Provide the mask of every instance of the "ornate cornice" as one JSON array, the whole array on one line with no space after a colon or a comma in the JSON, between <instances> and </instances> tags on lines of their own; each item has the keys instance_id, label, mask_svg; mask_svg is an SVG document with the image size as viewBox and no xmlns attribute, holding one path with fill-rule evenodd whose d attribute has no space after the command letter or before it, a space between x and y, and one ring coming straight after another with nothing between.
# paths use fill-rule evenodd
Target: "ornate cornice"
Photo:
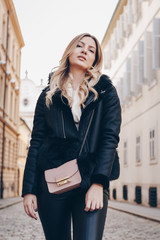
<instances>
[{"instance_id":1,"label":"ornate cornice","mask_svg":"<svg viewBox=\"0 0 160 240\"><path fill-rule=\"evenodd\" d=\"M127 6L127 0L119 0L119 1L113 14L107 29L104 36L102 41L101 44L102 50L104 50L104 48L106 45L109 39L111 34L112 34L113 30L116 25L116 23L119 17L122 13L123 12L123 8L126 4Z\"/></svg>"},{"instance_id":2,"label":"ornate cornice","mask_svg":"<svg viewBox=\"0 0 160 240\"><path fill-rule=\"evenodd\" d=\"M16 12L14 5L12 0L5 0L6 6L7 6L7 10L9 10L10 16L9 14L14 29L19 43L21 48L24 47L25 44L24 43L23 37L21 31L19 23Z\"/></svg>"}]
</instances>

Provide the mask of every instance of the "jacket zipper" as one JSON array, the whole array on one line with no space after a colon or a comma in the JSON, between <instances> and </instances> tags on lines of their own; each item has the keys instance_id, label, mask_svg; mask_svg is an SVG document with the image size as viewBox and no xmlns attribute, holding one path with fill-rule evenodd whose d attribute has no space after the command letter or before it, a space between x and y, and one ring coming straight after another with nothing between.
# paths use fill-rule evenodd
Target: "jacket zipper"
<instances>
[{"instance_id":1,"label":"jacket zipper","mask_svg":"<svg viewBox=\"0 0 160 240\"><path fill-rule=\"evenodd\" d=\"M85 106L85 109L93 100L93 95L89 100L88 102Z\"/></svg>"},{"instance_id":2,"label":"jacket zipper","mask_svg":"<svg viewBox=\"0 0 160 240\"><path fill-rule=\"evenodd\" d=\"M62 123L63 133L65 139L66 137L64 125L64 120L63 111L61 110Z\"/></svg>"}]
</instances>

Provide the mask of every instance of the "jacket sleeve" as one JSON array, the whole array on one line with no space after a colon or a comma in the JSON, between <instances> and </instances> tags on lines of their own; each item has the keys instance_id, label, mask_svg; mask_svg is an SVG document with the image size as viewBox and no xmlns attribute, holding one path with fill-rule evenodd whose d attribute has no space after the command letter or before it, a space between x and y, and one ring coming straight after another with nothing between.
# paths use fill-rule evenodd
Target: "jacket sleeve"
<instances>
[{"instance_id":1,"label":"jacket sleeve","mask_svg":"<svg viewBox=\"0 0 160 240\"><path fill-rule=\"evenodd\" d=\"M43 140L46 133L46 126L44 110L45 104L45 91L42 91L37 101L36 107L35 110L33 125L33 131L32 129L30 144L27 156L25 168L24 173L23 182L22 197L27 194L36 194L36 190L37 182L36 184L37 178L37 160L38 150L41 145Z\"/></svg>"},{"instance_id":2,"label":"jacket sleeve","mask_svg":"<svg viewBox=\"0 0 160 240\"><path fill-rule=\"evenodd\" d=\"M120 102L115 88L112 84L111 90L106 92L104 95L103 103L104 101L103 113L101 125L101 129L100 142L99 146L97 150L96 159L96 166L91 177L91 182L94 183L99 183L103 185L104 186L108 186L109 177L111 173L115 154L116 148L118 147L121 122L121 111Z\"/></svg>"}]
</instances>

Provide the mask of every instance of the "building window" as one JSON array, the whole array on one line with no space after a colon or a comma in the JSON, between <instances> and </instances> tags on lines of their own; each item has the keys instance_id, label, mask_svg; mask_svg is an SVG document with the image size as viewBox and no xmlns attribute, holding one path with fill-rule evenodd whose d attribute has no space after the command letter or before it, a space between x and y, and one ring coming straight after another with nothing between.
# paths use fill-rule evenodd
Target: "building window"
<instances>
[{"instance_id":1,"label":"building window","mask_svg":"<svg viewBox=\"0 0 160 240\"><path fill-rule=\"evenodd\" d=\"M152 32L146 31L144 35L144 84L149 85L154 81L154 77L155 73L153 69L152 68Z\"/></svg>"},{"instance_id":2,"label":"building window","mask_svg":"<svg viewBox=\"0 0 160 240\"><path fill-rule=\"evenodd\" d=\"M128 192L127 185L123 185L123 198L124 200L128 200Z\"/></svg>"},{"instance_id":3,"label":"building window","mask_svg":"<svg viewBox=\"0 0 160 240\"><path fill-rule=\"evenodd\" d=\"M150 156L150 160L151 162L156 160L156 151L155 136L155 129L151 129L149 133L149 142Z\"/></svg>"},{"instance_id":4,"label":"building window","mask_svg":"<svg viewBox=\"0 0 160 240\"><path fill-rule=\"evenodd\" d=\"M142 198L141 194L142 196L141 191L141 186L136 186L135 191L135 202L139 204L143 203L142 202Z\"/></svg>"},{"instance_id":5,"label":"building window","mask_svg":"<svg viewBox=\"0 0 160 240\"><path fill-rule=\"evenodd\" d=\"M115 60L117 56L117 50L116 43L116 39L115 32L113 32L111 36L111 59Z\"/></svg>"},{"instance_id":6,"label":"building window","mask_svg":"<svg viewBox=\"0 0 160 240\"><path fill-rule=\"evenodd\" d=\"M5 49L6 46L6 26L5 15L3 18L2 34L2 42Z\"/></svg>"},{"instance_id":7,"label":"building window","mask_svg":"<svg viewBox=\"0 0 160 240\"><path fill-rule=\"evenodd\" d=\"M135 95L136 97L137 93L137 51L133 51L131 57L131 89L132 95Z\"/></svg>"},{"instance_id":8,"label":"building window","mask_svg":"<svg viewBox=\"0 0 160 240\"><path fill-rule=\"evenodd\" d=\"M13 91L11 89L10 102L10 117L13 121Z\"/></svg>"},{"instance_id":9,"label":"building window","mask_svg":"<svg viewBox=\"0 0 160 240\"><path fill-rule=\"evenodd\" d=\"M19 54L17 49L16 60L16 71L19 76Z\"/></svg>"},{"instance_id":10,"label":"building window","mask_svg":"<svg viewBox=\"0 0 160 240\"><path fill-rule=\"evenodd\" d=\"M129 21L129 17L128 6L124 6L124 13L123 11L124 23L123 21L124 25L123 24L124 28L125 36L126 37L128 38L131 33L131 29L132 31L131 26L131 25Z\"/></svg>"},{"instance_id":11,"label":"building window","mask_svg":"<svg viewBox=\"0 0 160 240\"><path fill-rule=\"evenodd\" d=\"M10 160L10 168L13 168L13 156L14 152L13 147L13 142L11 140L10 151L10 157L11 155Z\"/></svg>"},{"instance_id":12,"label":"building window","mask_svg":"<svg viewBox=\"0 0 160 240\"><path fill-rule=\"evenodd\" d=\"M3 76L1 76L0 81L0 87L1 85L0 90L0 106L3 107L3 100L4 94L3 96L4 92L4 80Z\"/></svg>"},{"instance_id":13,"label":"building window","mask_svg":"<svg viewBox=\"0 0 160 240\"><path fill-rule=\"evenodd\" d=\"M6 85L6 90L5 103L5 112L8 116L8 104L9 96L8 89L8 85Z\"/></svg>"},{"instance_id":14,"label":"building window","mask_svg":"<svg viewBox=\"0 0 160 240\"><path fill-rule=\"evenodd\" d=\"M15 95L15 99L14 104L15 105L14 110L14 121L17 125L17 106L18 108L17 103L17 97Z\"/></svg>"},{"instance_id":15,"label":"building window","mask_svg":"<svg viewBox=\"0 0 160 240\"><path fill-rule=\"evenodd\" d=\"M144 82L144 41L140 41L140 39L137 44L138 51L137 58L137 83L140 87ZM140 89L141 91L141 88Z\"/></svg>"},{"instance_id":16,"label":"building window","mask_svg":"<svg viewBox=\"0 0 160 240\"><path fill-rule=\"evenodd\" d=\"M13 143L13 157L12 155L13 159L12 164L12 168L15 168L16 164L16 145L17 144Z\"/></svg>"},{"instance_id":17,"label":"building window","mask_svg":"<svg viewBox=\"0 0 160 240\"><path fill-rule=\"evenodd\" d=\"M127 157L128 159L127 154L128 156L127 149L127 141L125 141L124 144L124 165L126 166L128 164L128 160Z\"/></svg>"},{"instance_id":18,"label":"building window","mask_svg":"<svg viewBox=\"0 0 160 240\"><path fill-rule=\"evenodd\" d=\"M124 96L123 83L124 79L122 78L121 77L117 83L116 87L120 101L121 105L125 104L124 103Z\"/></svg>"},{"instance_id":19,"label":"building window","mask_svg":"<svg viewBox=\"0 0 160 240\"><path fill-rule=\"evenodd\" d=\"M131 60L132 59L128 58L126 60L126 71L124 75L124 89L125 101L129 101L131 97Z\"/></svg>"},{"instance_id":20,"label":"building window","mask_svg":"<svg viewBox=\"0 0 160 240\"><path fill-rule=\"evenodd\" d=\"M149 205L153 207L157 207L157 188L155 187L150 187L149 190Z\"/></svg>"},{"instance_id":21,"label":"building window","mask_svg":"<svg viewBox=\"0 0 160 240\"><path fill-rule=\"evenodd\" d=\"M23 105L26 106L28 105L29 101L26 97L24 100L23 98Z\"/></svg>"},{"instance_id":22,"label":"building window","mask_svg":"<svg viewBox=\"0 0 160 240\"><path fill-rule=\"evenodd\" d=\"M125 15L121 14L119 20L119 24L118 28L119 30L119 48L122 48L124 44L125 31L124 30L124 16Z\"/></svg>"},{"instance_id":23,"label":"building window","mask_svg":"<svg viewBox=\"0 0 160 240\"><path fill-rule=\"evenodd\" d=\"M132 1L132 13L133 17L132 17L134 22L137 22L139 19L141 15L141 8L140 1L139 0L136 0Z\"/></svg>"},{"instance_id":24,"label":"building window","mask_svg":"<svg viewBox=\"0 0 160 240\"><path fill-rule=\"evenodd\" d=\"M8 33L8 56L10 59L10 50L11 52L10 48L11 40L10 33Z\"/></svg>"},{"instance_id":25,"label":"building window","mask_svg":"<svg viewBox=\"0 0 160 240\"><path fill-rule=\"evenodd\" d=\"M4 141L4 167L7 168L8 166L8 140L5 136Z\"/></svg>"},{"instance_id":26,"label":"building window","mask_svg":"<svg viewBox=\"0 0 160 240\"><path fill-rule=\"evenodd\" d=\"M136 139L136 162L137 164L141 163L141 140L140 136L137 136Z\"/></svg>"},{"instance_id":27,"label":"building window","mask_svg":"<svg viewBox=\"0 0 160 240\"><path fill-rule=\"evenodd\" d=\"M12 64L14 68L15 65L15 45L13 41L12 52Z\"/></svg>"},{"instance_id":28,"label":"building window","mask_svg":"<svg viewBox=\"0 0 160 240\"><path fill-rule=\"evenodd\" d=\"M153 26L152 41L152 65L153 69L160 69L160 18L154 18L152 24L153 22Z\"/></svg>"},{"instance_id":29,"label":"building window","mask_svg":"<svg viewBox=\"0 0 160 240\"><path fill-rule=\"evenodd\" d=\"M111 67L111 57L110 59L111 56L109 46L108 48L105 52L104 50L104 68L106 69L110 69Z\"/></svg>"},{"instance_id":30,"label":"building window","mask_svg":"<svg viewBox=\"0 0 160 240\"><path fill-rule=\"evenodd\" d=\"M114 187L113 192L113 199L117 200L116 199L116 189Z\"/></svg>"},{"instance_id":31,"label":"building window","mask_svg":"<svg viewBox=\"0 0 160 240\"><path fill-rule=\"evenodd\" d=\"M11 153L11 141L9 139L8 146L8 167L10 167Z\"/></svg>"}]
</instances>

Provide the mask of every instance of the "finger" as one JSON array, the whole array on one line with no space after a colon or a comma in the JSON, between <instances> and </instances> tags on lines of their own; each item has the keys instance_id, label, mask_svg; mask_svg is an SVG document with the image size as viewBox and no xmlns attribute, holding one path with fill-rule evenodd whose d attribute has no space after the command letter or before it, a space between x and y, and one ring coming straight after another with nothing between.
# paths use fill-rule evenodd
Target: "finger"
<instances>
[{"instance_id":1,"label":"finger","mask_svg":"<svg viewBox=\"0 0 160 240\"><path fill-rule=\"evenodd\" d=\"M36 198L33 202L33 206L35 212L36 211L38 210L37 204L37 202Z\"/></svg>"},{"instance_id":2,"label":"finger","mask_svg":"<svg viewBox=\"0 0 160 240\"><path fill-rule=\"evenodd\" d=\"M35 217L33 218L37 220L37 216L35 212L34 206L33 202L31 206L32 206L32 215Z\"/></svg>"},{"instance_id":3,"label":"finger","mask_svg":"<svg viewBox=\"0 0 160 240\"><path fill-rule=\"evenodd\" d=\"M24 209L25 211L28 216L30 216L28 205L30 205L24 200L23 199Z\"/></svg>"},{"instance_id":4,"label":"finger","mask_svg":"<svg viewBox=\"0 0 160 240\"><path fill-rule=\"evenodd\" d=\"M99 209L102 209L103 207L103 202L101 201L99 205Z\"/></svg>"},{"instance_id":5,"label":"finger","mask_svg":"<svg viewBox=\"0 0 160 240\"><path fill-rule=\"evenodd\" d=\"M88 199L88 195L86 193L85 198L85 204L87 204Z\"/></svg>"},{"instance_id":6,"label":"finger","mask_svg":"<svg viewBox=\"0 0 160 240\"><path fill-rule=\"evenodd\" d=\"M26 204L23 198L23 206L26 213L27 215Z\"/></svg>"},{"instance_id":7,"label":"finger","mask_svg":"<svg viewBox=\"0 0 160 240\"><path fill-rule=\"evenodd\" d=\"M28 214L28 216L32 217L30 211L30 204L27 204L26 207Z\"/></svg>"},{"instance_id":8,"label":"finger","mask_svg":"<svg viewBox=\"0 0 160 240\"><path fill-rule=\"evenodd\" d=\"M29 212L28 211L26 203L24 206L24 209L27 215L29 216Z\"/></svg>"},{"instance_id":9,"label":"finger","mask_svg":"<svg viewBox=\"0 0 160 240\"><path fill-rule=\"evenodd\" d=\"M33 205L32 204L28 204L27 206L29 214L29 216L36 219L35 217L35 213L33 211Z\"/></svg>"},{"instance_id":10,"label":"finger","mask_svg":"<svg viewBox=\"0 0 160 240\"><path fill-rule=\"evenodd\" d=\"M92 201L90 209L90 211L94 211L95 210L96 202L94 201Z\"/></svg>"},{"instance_id":11,"label":"finger","mask_svg":"<svg viewBox=\"0 0 160 240\"><path fill-rule=\"evenodd\" d=\"M28 205L26 205L26 211L28 216L31 217L30 214Z\"/></svg>"},{"instance_id":12,"label":"finger","mask_svg":"<svg viewBox=\"0 0 160 240\"><path fill-rule=\"evenodd\" d=\"M100 207L100 205L98 201L95 206L95 209L99 209Z\"/></svg>"},{"instance_id":13,"label":"finger","mask_svg":"<svg viewBox=\"0 0 160 240\"><path fill-rule=\"evenodd\" d=\"M84 208L85 211L89 211L91 203L91 200L88 200L86 203L85 210Z\"/></svg>"}]
</instances>

